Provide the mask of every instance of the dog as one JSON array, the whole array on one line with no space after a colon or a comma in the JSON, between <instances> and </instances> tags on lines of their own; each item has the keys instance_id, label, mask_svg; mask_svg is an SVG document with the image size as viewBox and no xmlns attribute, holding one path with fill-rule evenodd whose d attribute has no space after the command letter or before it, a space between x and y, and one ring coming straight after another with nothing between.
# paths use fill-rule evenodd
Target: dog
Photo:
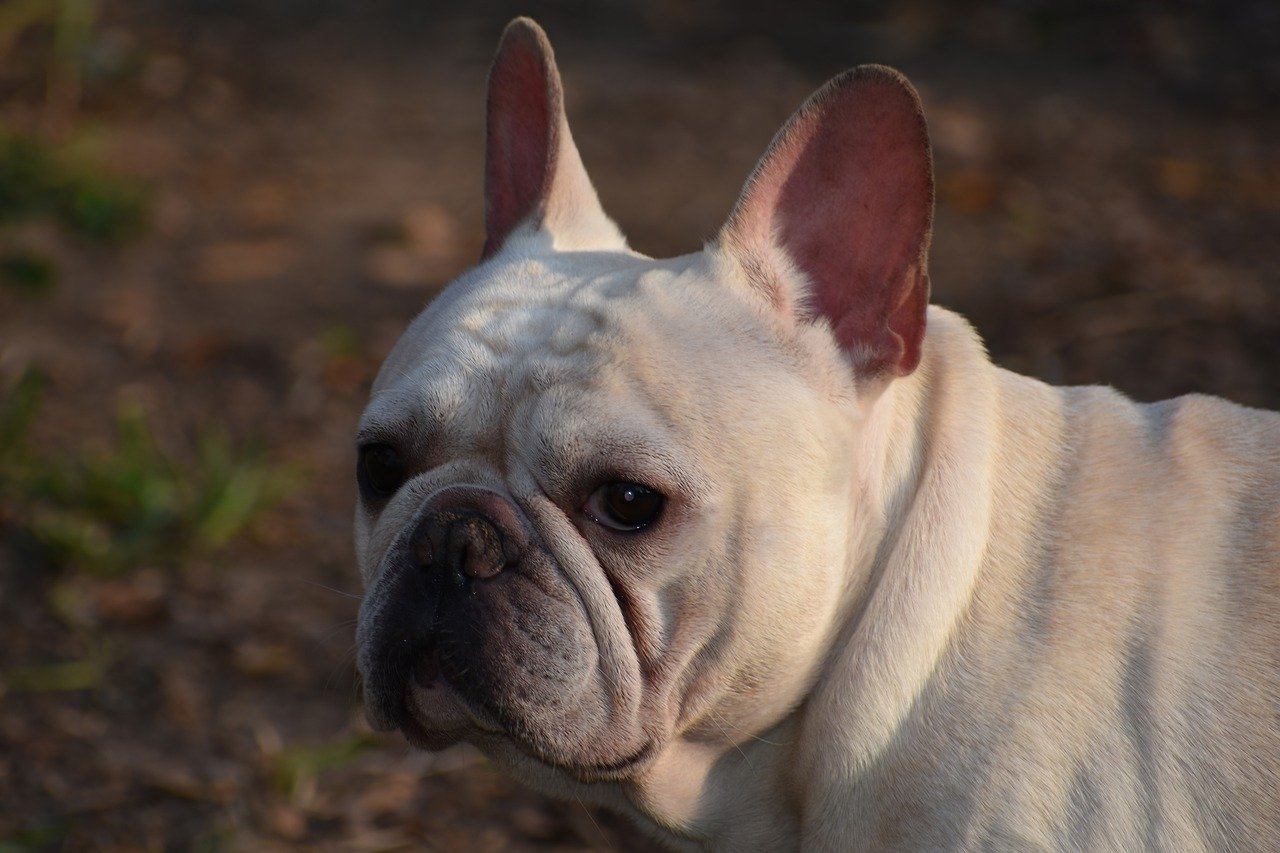
<instances>
[{"instance_id":1,"label":"dog","mask_svg":"<svg viewBox=\"0 0 1280 853\"><path fill-rule=\"evenodd\" d=\"M1144 406L1102 387L1058 388L996 368L963 318L930 304L927 264L934 200L931 148L919 98L904 76L881 66L861 66L831 79L786 122L755 169L718 237L697 254L658 261L634 252L601 208L569 132L553 50L535 23L519 18L506 28L488 80L484 256L415 318L380 370L358 432L356 544L365 590L356 634L369 720L429 750L468 740L514 776L542 790L624 812L674 850L1273 850L1280 846L1280 416L1197 395Z\"/></svg>"}]
</instances>

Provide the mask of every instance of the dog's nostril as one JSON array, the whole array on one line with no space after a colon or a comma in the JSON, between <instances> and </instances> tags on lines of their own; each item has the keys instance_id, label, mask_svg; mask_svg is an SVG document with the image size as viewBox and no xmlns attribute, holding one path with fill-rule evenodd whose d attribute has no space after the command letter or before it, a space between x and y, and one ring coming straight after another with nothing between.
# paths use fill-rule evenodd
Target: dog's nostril
<instances>
[{"instance_id":1,"label":"dog's nostril","mask_svg":"<svg viewBox=\"0 0 1280 853\"><path fill-rule=\"evenodd\" d=\"M460 589L470 580L486 580L495 577L515 561L511 555L515 550L495 523L485 516L469 510L440 509L427 518L422 533L412 545L412 555L419 566L442 574Z\"/></svg>"},{"instance_id":2,"label":"dog's nostril","mask_svg":"<svg viewBox=\"0 0 1280 853\"><path fill-rule=\"evenodd\" d=\"M462 517L453 524L451 539L456 545L451 556L451 568L462 576L478 579L493 578L505 568L501 537L491 522L479 516Z\"/></svg>"}]
</instances>

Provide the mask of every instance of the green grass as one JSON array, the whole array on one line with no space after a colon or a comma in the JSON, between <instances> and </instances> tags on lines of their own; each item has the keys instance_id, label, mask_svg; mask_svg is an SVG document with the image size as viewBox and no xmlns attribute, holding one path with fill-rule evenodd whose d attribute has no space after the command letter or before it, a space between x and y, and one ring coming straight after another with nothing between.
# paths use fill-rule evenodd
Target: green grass
<instances>
[{"instance_id":1,"label":"green grass","mask_svg":"<svg viewBox=\"0 0 1280 853\"><path fill-rule=\"evenodd\" d=\"M10 289L25 296L41 296L51 291L56 279L56 269L52 260L43 254L24 249L15 249L0 253L0 280Z\"/></svg>"},{"instance_id":2,"label":"green grass","mask_svg":"<svg viewBox=\"0 0 1280 853\"><path fill-rule=\"evenodd\" d=\"M0 131L0 226L44 218L53 220L68 232L93 243L119 245L139 235L145 227L150 211L150 195L144 183L107 172L92 156L73 155L71 147L59 148L39 137Z\"/></svg>"},{"instance_id":3,"label":"green grass","mask_svg":"<svg viewBox=\"0 0 1280 853\"><path fill-rule=\"evenodd\" d=\"M91 241L104 244L119 245L137 237L142 233L149 216L149 193L141 183L93 170L69 174L58 196L57 218L67 230Z\"/></svg>"},{"instance_id":4,"label":"green grass","mask_svg":"<svg viewBox=\"0 0 1280 853\"><path fill-rule=\"evenodd\" d=\"M311 745L296 745L287 749L276 758L272 771L272 781L277 789L290 795L308 780L350 763L375 744L375 740L369 735L358 734L330 742Z\"/></svg>"},{"instance_id":5,"label":"green grass","mask_svg":"<svg viewBox=\"0 0 1280 853\"><path fill-rule=\"evenodd\" d=\"M117 416L113 441L106 449L51 453L34 451L29 438L38 414L43 383L38 372L29 371L0 402L0 528L8 528L52 563L105 575L119 574L139 565L178 567L187 556L218 550L239 534L263 511L284 496L296 482L297 473L272 465L260 448L235 444L221 428L207 428L197 435L181 463L157 442L149 422L140 410L126 407Z\"/></svg>"},{"instance_id":6,"label":"green grass","mask_svg":"<svg viewBox=\"0 0 1280 853\"><path fill-rule=\"evenodd\" d=\"M49 211L58 192L59 169L49 145L40 143L34 137L0 132L0 224L18 222Z\"/></svg>"},{"instance_id":7,"label":"green grass","mask_svg":"<svg viewBox=\"0 0 1280 853\"><path fill-rule=\"evenodd\" d=\"M104 683L110 662L104 654L80 660L48 664L14 667L5 670L0 676L0 681L6 694L65 692L95 689Z\"/></svg>"},{"instance_id":8,"label":"green grass","mask_svg":"<svg viewBox=\"0 0 1280 853\"><path fill-rule=\"evenodd\" d=\"M320 336L320 343L326 355L330 358L340 359L357 357L361 350L361 342L358 332L348 324L338 323L329 326L323 330Z\"/></svg>"},{"instance_id":9,"label":"green grass","mask_svg":"<svg viewBox=\"0 0 1280 853\"><path fill-rule=\"evenodd\" d=\"M38 819L26 828L8 836L0 836L0 853L34 853L56 849L71 828L70 818L62 816L52 818Z\"/></svg>"},{"instance_id":10,"label":"green grass","mask_svg":"<svg viewBox=\"0 0 1280 853\"><path fill-rule=\"evenodd\" d=\"M24 71L42 80L45 99L40 133L20 132L0 125L0 286L25 297L40 296L50 291L56 283L55 262L21 245L21 239L5 234L14 226L30 222L50 222L67 234L91 244L118 246L143 233L151 214L151 190L144 182L111 172L91 144L93 137L76 120L84 75L93 70L93 44L99 28L99 0L0 0L0 66L11 75Z\"/></svg>"}]
</instances>

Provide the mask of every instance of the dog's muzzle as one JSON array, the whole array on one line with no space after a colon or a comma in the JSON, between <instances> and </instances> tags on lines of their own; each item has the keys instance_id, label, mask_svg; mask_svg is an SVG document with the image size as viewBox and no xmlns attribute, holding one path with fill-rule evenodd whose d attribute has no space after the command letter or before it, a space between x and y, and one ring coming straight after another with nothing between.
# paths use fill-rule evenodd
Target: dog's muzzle
<instances>
[{"instance_id":1,"label":"dog's muzzle","mask_svg":"<svg viewBox=\"0 0 1280 853\"><path fill-rule=\"evenodd\" d=\"M509 500L494 492L474 487L451 487L431 496L385 557L381 574L362 605L357 638L359 648L358 665L363 676L366 711L373 728L386 731L414 727L406 701L411 679L427 687L444 677L440 644L440 614L454 602L474 592L473 585L491 582L519 562L528 544L528 535L522 515Z\"/></svg>"}]
</instances>

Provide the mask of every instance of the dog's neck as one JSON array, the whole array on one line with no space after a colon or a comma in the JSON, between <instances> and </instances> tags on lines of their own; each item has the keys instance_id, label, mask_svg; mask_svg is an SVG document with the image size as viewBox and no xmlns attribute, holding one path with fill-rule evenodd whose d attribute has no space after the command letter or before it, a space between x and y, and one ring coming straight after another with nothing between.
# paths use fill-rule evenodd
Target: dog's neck
<instances>
[{"instance_id":1,"label":"dog's neck","mask_svg":"<svg viewBox=\"0 0 1280 853\"><path fill-rule=\"evenodd\" d=\"M826 665L841 675L820 680L820 688L806 701L791 778L803 804L844 801L852 811L858 806L843 795L874 764L903 724L939 663L972 596L990 537L995 452L1001 407L998 374L971 328L960 317L934 307L930 312L924 359L917 373L895 383L893 404L882 414L892 420L879 493L886 524L872 555L863 554L866 583Z\"/></svg>"}]
</instances>

